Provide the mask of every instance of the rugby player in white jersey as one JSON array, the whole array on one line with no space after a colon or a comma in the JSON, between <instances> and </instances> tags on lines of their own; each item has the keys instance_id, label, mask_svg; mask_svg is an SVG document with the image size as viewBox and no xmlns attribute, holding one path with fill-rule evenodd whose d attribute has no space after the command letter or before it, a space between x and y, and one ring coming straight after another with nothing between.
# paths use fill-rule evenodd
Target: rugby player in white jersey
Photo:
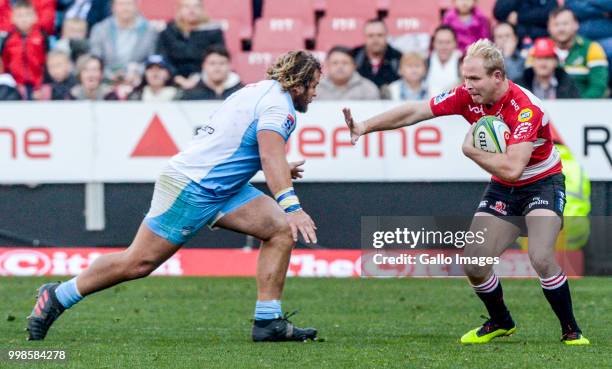
<instances>
[{"instance_id":1,"label":"rugby player in white jersey","mask_svg":"<svg viewBox=\"0 0 612 369\"><path fill-rule=\"evenodd\" d=\"M354 144L359 137L371 132L389 130L412 125L438 116L461 115L472 125L482 116L493 115L502 118L511 130L506 153L489 153L474 147L473 126L466 136L462 147L465 155L491 174L492 178L476 211L472 225L473 229L488 229L485 245L466 245L463 255L471 257L498 257L519 236L522 227L527 229L529 243L529 256L533 267L539 276L543 292L560 322L562 331L562 340L565 344L578 345L589 344L575 320L567 277L555 259L554 246L561 227L565 197L565 188L559 153L553 145L548 115L539 99L530 92L506 79L502 53L490 41L480 40L469 47L461 70L465 80L463 85L423 102L408 103L359 123L355 123L349 109L344 109L345 120L351 132L351 140ZM460 342L465 344L486 343L499 336L507 336L516 332L516 326L504 302L501 284L491 265L465 264L465 272L475 292L488 310L490 317L482 326L471 330L461 337Z\"/></svg>"},{"instance_id":2,"label":"rugby player in white jersey","mask_svg":"<svg viewBox=\"0 0 612 369\"><path fill-rule=\"evenodd\" d=\"M308 214L303 210L292 186L292 180L301 177L301 163L288 163L284 145L296 126L296 111L305 112L315 95L321 72L321 65L313 55L304 51L292 51L279 57L267 72L267 79L244 87L226 99L217 111L210 116L186 149L173 157L156 182L150 209L130 246L124 251L103 255L77 277L65 282L44 284L39 289L37 301L28 320L29 340L43 340L51 324L66 310L86 296L126 281L146 277L171 256L204 225L219 227L251 235L263 241L259 254L257 270L257 298L252 336L253 341L302 341L316 338L317 332L314 328L301 329L294 326L281 311L281 297L292 249L300 234L307 243L316 243L316 226ZM268 186L275 199L265 195L248 182L262 168Z\"/></svg>"}]
</instances>

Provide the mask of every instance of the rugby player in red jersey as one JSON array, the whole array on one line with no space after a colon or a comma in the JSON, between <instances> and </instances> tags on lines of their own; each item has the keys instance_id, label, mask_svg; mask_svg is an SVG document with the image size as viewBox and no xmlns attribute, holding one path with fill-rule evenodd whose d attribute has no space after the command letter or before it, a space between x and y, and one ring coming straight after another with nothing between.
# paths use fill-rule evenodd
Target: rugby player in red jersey
<instances>
[{"instance_id":1,"label":"rugby player in red jersey","mask_svg":"<svg viewBox=\"0 0 612 369\"><path fill-rule=\"evenodd\" d=\"M461 114L472 126L463 143L463 153L492 175L472 222L472 229L483 229L485 223L488 230L485 245L470 244L465 247L464 255L471 257L498 257L521 233L521 228L525 228L529 239L529 255L532 266L539 276L544 295L561 323L562 339L565 344L580 345L589 344L575 321L567 277L555 259L554 246L562 224L563 209L565 204L565 188L560 157L552 142L549 117L540 100L529 91L515 84L506 78L502 53L489 40L479 40L468 48L462 67L464 84L433 98L429 101L408 103L358 123L354 121L349 109L343 109L346 122L351 132L351 140L354 145L360 136L377 131L390 130L415 124L438 116ZM488 310L490 317L483 325L468 332L459 341L464 344L489 342L495 337L512 335L517 329L503 299L502 286L491 265L466 264L464 270L475 292ZM474 147L473 124L486 115L499 116L509 127L511 132L505 153L489 153Z\"/></svg>"}]
</instances>

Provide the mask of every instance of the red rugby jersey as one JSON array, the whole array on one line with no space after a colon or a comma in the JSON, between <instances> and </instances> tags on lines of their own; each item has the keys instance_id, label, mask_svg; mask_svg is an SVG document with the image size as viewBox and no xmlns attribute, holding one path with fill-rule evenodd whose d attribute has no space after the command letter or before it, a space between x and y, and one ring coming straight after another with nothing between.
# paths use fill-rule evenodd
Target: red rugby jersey
<instances>
[{"instance_id":1,"label":"red rugby jersey","mask_svg":"<svg viewBox=\"0 0 612 369\"><path fill-rule=\"evenodd\" d=\"M507 182L495 176L491 177L495 181L510 186L520 186L531 183L548 176L561 172L562 168L559 154L553 144L551 131L549 123L550 119L548 114L544 109L542 101L526 89L508 80L509 86L508 91L495 103L490 106L474 103L465 86L455 88L430 99L430 106L435 116L452 115L461 115L471 124L476 123L481 116L490 115L499 117L509 126L511 133L507 146L523 142L534 142L534 149L531 157L518 182Z\"/></svg>"}]
</instances>

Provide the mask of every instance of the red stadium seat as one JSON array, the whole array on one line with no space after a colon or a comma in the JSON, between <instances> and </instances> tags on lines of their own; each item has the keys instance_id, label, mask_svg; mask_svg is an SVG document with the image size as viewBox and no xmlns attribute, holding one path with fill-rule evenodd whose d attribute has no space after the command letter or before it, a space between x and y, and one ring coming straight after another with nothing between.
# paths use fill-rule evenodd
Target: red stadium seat
<instances>
[{"instance_id":1,"label":"red stadium seat","mask_svg":"<svg viewBox=\"0 0 612 369\"><path fill-rule=\"evenodd\" d=\"M350 47L355 47L363 44L364 40L363 30L366 20L359 18L353 18L331 17L326 16L320 20L319 27L319 32L316 41L316 50L327 51L334 46L339 45Z\"/></svg>"},{"instance_id":2,"label":"red stadium seat","mask_svg":"<svg viewBox=\"0 0 612 369\"><path fill-rule=\"evenodd\" d=\"M432 16L437 18L435 19L440 19L440 3L436 0L389 0L389 17L393 16L394 17L404 16L413 17L417 15L420 17L427 16Z\"/></svg>"},{"instance_id":3,"label":"red stadium seat","mask_svg":"<svg viewBox=\"0 0 612 369\"><path fill-rule=\"evenodd\" d=\"M205 10L209 17L213 19L237 19L251 26L253 17L252 2L251 0L204 0L204 6Z\"/></svg>"},{"instance_id":4,"label":"red stadium seat","mask_svg":"<svg viewBox=\"0 0 612 369\"><path fill-rule=\"evenodd\" d=\"M367 19L376 18L378 14L378 3L374 0L326 0L326 10L325 15L326 17L347 18L353 17L358 18L363 18Z\"/></svg>"},{"instance_id":5,"label":"red stadium seat","mask_svg":"<svg viewBox=\"0 0 612 369\"><path fill-rule=\"evenodd\" d=\"M312 0L313 4L313 8L317 11L324 12L326 8L326 0Z\"/></svg>"},{"instance_id":6,"label":"red stadium seat","mask_svg":"<svg viewBox=\"0 0 612 369\"><path fill-rule=\"evenodd\" d=\"M275 51L282 52L294 49L303 49L305 45L304 25L300 19L284 18L273 18L269 19L261 18L256 21L252 49L254 51Z\"/></svg>"},{"instance_id":7,"label":"red stadium seat","mask_svg":"<svg viewBox=\"0 0 612 369\"><path fill-rule=\"evenodd\" d=\"M477 5L484 14L485 15L491 19L493 19L493 11L495 4L496 0L478 0Z\"/></svg>"},{"instance_id":8,"label":"red stadium seat","mask_svg":"<svg viewBox=\"0 0 612 369\"><path fill-rule=\"evenodd\" d=\"M232 19L224 19L216 20L215 18L214 22L218 22L223 30L224 38L226 47L232 55L234 55L242 51L242 39L249 39L251 35L249 34L240 34L243 29L242 24L240 20Z\"/></svg>"},{"instance_id":9,"label":"red stadium seat","mask_svg":"<svg viewBox=\"0 0 612 369\"><path fill-rule=\"evenodd\" d=\"M241 81L246 84L256 82L265 78L265 73L268 68L281 53L269 52L244 52L238 54L231 60L235 71L241 77Z\"/></svg>"},{"instance_id":10,"label":"red stadium seat","mask_svg":"<svg viewBox=\"0 0 612 369\"><path fill-rule=\"evenodd\" d=\"M292 2L290 6L287 6L287 0L266 0L263 4L263 9L262 13L263 17L268 19L275 18L288 18L301 19L304 26L305 37L309 39L314 39L315 33L315 12L313 2L309 0L304 0Z\"/></svg>"},{"instance_id":11,"label":"red stadium seat","mask_svg":"<svg viewBox=\"0 0 612 369\"><path fill-rule=\"evenodd\" d=\"M238 30L241 39L251 39L253 32L252 22L253 16L252 4L251 0L207 0L203 1L206 14L212 19L223 22L225 20L234 20L236 25L234 32Z\"/></svg>"},{"instance_id":12,"label":"red stadium seat","mask_svg":"<svg viewBox=\"0 0 612 369\"><path fill-rule=\"evenodd\" d=\"M434 15L429 16L419 15L413 16L394 16L388 17L385 21L389 31L389 35L394 36L398 36L409 33L424 33L431 34L439 23L439 19Z\"/></svg>"},{"instance_id":13,"label":"red stadium seat","mask_svg":"<svg viewBox=\"0 0 612 369\"><path fill-rule=\"evenodd\" d=\"M178 0L166 0L162 1L156 0L139 0L138 4L141 12L144 17L150 20L165 20L167 21L172 19L175 17L178 6Z\"/></svg>"}]
</instances>

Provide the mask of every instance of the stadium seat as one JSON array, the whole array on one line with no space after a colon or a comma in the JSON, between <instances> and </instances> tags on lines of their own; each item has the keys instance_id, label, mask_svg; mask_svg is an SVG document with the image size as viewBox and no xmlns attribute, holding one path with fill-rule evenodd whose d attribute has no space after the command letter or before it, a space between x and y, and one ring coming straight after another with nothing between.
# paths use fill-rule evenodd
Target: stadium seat
<instances>
[{"instance_id":1,"label":"stadium seat","mask_svg":"<svg viewBox=\"0 0 612 369\"><path fill-rule=\"evenodd\" d=\"M294 49L303 49L305 45L304 25L300 19L284 18L283 19L273 18L269 19L261 18L256 21L252 49L254 51L266 51L270 52L275 51L282 52Z\"/></svg>"},{"instance_id":2,"label":"stadium seat","mask_svg":"<svg viewBox=\"0 0 612 369\"><path fill-rule=\"evenodd\" d=\"M215 19L214 21L219 23L224 33L224 38L226 47L232 55L236 55L238 53L242 51L242 39L249 39L250 35L246 34L244 35L240 33L242 29L242 23L240 20L232 19L223 19L217 20Z\"/></svg>"},{"instance_id":3,"label":"stadium seat","mask_svg":"<svg viewBox=\"0 0 612 369\"><path fill-rule=\"evenodd\" d=\"M353 17L369 19L378 17L378 5L377 1L371 0L326 0L326 6L325 15L326 17L347 18Z\"/></svg>"},{"instance_id":4,"label":"stadium seat","mask_svg":"<svg viewBox=\"0 0 612 369\"><path fill-rule=\"evenodd\" d=\"M162 20L167 21L172 19L175 17L178 4L178 0L166 0L162 1L156 0L139 0L139 8L141 12L144 17L150 20Z\"/></svg>"},{"instance_id":5,"label":"stadium seat","mask_svg":"<svg viewBox=\"0 0 612 369\"><path fill-rule=\"evenodd\" d=\"M238 28L240 36L241 39L251 39L253 32L252 24L253 16L252 4L251 0L204 0L204 6L206 14L212 19L223 22L226 20L235 20Z\"/></svg>"},{"instance_id":6,"label":"stadium seat","mask_svg":"<svg viewBox=\"0 0 612 369\"><path fill-rule=\"evenodd\" d=\"M439 20L440 18L440 5L438 0L413 0L409 1L403 0L389 0L389 4L388 17L399 17L401 16L414 17L418 15L419 17L432 16Z\"/></svg>"},{"instance_id":7,"label":"stadium seat","mask_svg":"<svg viewBox=\"0 0 612 369\"><path fill-rule=\"evenodd\" d=\"M282 19L286 18L301 19L304 26L305 37L308 39L314 39L315 33L315 12L313 2L308 0L296 1L291 3L291 6L287 6L287 0L266 0L263 4L263 9L262 14L263 18L271 19L273 18Z\"/></svg>"},{"instance_id":8,"label":"stadium seat","mask_svg":"<svg viewBox=\"0 0 612 369\"><path fill-rule=\"evenodd\" d=\"M246 84L256 82L265 78L265 73L267 69L281 53L274 52L243 52L236 55L232 60L232 64L236 73L241 77L241 81Z\"/></svg>"},{"instance_id":9,"label":"stadium seat","mask_svg":"<svg viewBox=\"0 0 612 369\"><path fill-rule=\"evenodd\" d=\"M492 20L493 19L493 11L495 4L496 0L479 0L477 4L481 11L488 17Z\"/></svg>"},{"instance_id":10,"label":"stadium seat","mask_svg":"<svg viewBox=\"0 0 612 369\"><path fill-rule=\"evenodd\" d=\"M327 51L333 46L340 45L350 47L355 47L363 44L364 40L363 30L366 20L361 18L353 18L331 17L326 16L320 20L319 27L319 32L316 41L316 50Z\"/></svg>"},{"instance_id":11,"label":"stadium seat","mask_svg":"<svg viewBox=\"0 0 612 369\"><path fill-rule=\"evenodd\" d=\"M389 31L389 35L394 36L398 36L409 33L424 33L431 34L439 23L438 18L434 15L420 15L416 14L413 16L390 16L385 21Z\"/></svg>"}]
</instances>

